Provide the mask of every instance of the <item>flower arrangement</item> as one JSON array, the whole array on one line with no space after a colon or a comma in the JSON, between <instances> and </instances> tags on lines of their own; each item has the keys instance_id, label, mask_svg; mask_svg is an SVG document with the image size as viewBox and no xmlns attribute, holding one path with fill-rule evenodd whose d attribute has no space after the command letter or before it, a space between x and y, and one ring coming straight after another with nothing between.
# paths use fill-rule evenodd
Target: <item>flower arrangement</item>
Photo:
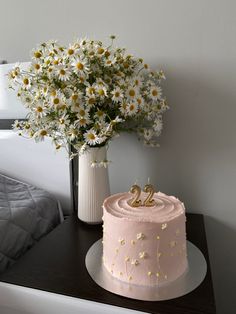
<instances>
[{"instance_id":1,"label":"flower arrangement","mask_svg":"<svg viewBox=\"0 0 236 314\"><path fill-rule=\"evenodd\" d=\"M162 95L160 84L165 77L163 71L155 72L151 71L141 58L137 58L127 53L124 48L115 48L113 43L116 36L111 36L111 44L106 46L100 41L84 39L75 41L67 47L59 45L56 41L50 41L42 44L32 51L32 59L27 70L23 70L20 65L16 65L9 73L10 87L17 91L17 95L29 111L26 121L15 121L14 128L20 132L19 134L33 138L37 141L41 141L47 136L51 137L57 149L71 145L78 154L90 147L97 147L105 145L116 135L123 131L135 131L145 144L152 146L157 146L156 138L160 135L162 128L162 114L168 107L166 100Z\"/></svg>"}]
</instances>

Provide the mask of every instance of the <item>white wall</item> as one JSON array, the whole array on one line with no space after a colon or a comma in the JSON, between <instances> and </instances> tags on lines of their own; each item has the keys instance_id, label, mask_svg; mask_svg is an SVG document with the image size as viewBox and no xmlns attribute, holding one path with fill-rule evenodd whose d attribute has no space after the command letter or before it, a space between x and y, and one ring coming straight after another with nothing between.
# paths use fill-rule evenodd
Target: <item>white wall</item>
<instances>
[{"instance_id":1,"label":"white wall","mask_svg":"<svg viewBox=\"0 0 236 314\"><path fill-rule=\"evenodd\" d=\"M0 36L0 59L6 59L11 62L28 60L29 51L39 42L54 38L66 43L70 42L73 38L87 36L105 40L111 33L119 36L118 44L126 47L135 54L143 57L156 68L159 64L166 73L167 79L164 89L172 109L165 115L163 135L160 140L161 149L148 149L139 144L133 136L123 136L117 139L111 144L109 157L113 162L110 169L112 192L124 190L138 177L143 183L149 175L155 184L164 192L176 195L184 201L188 211L203 213L205 218L217 302L218 314L232 314L236 306L236 300L234 296L236 281L236 254L235 250L236 224L235 198L236 184L236 90L235 86L236 70L236 2L216 0L181 0L177 1L165 0L107 0L93 1L71 0L64 1L56 0L43 0L39 1L27 0L10 0L1 3Z\"/></svg>"}]
</instances>

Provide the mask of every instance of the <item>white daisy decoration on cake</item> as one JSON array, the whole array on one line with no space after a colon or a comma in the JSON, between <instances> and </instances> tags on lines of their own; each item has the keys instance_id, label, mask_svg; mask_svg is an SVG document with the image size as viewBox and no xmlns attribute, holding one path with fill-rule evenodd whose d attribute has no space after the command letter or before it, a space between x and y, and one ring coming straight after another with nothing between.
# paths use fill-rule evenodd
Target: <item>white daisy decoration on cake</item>
<instances>
[{"instance_id":1,"label":"white daisy decoration on cake","mask_svg":"<svg viewBox=\"0 0 236 314\"><path fill-rule=\"evenodd\" d=\"M147 253L144 251L139 253L139 258L142 259L147 257Z\"/></svg>"},{"instance_id":2,"label":"white daisy decoration on cake","mask_svg":"<svg viewBox=\"0 0 236 314\"><path fill-rule=\"evenodd\" d=\"M146 236L142 233L138 233L136 237L138 241L139 240L143 240L145 237Z\"/></svg>"}]
</instances>

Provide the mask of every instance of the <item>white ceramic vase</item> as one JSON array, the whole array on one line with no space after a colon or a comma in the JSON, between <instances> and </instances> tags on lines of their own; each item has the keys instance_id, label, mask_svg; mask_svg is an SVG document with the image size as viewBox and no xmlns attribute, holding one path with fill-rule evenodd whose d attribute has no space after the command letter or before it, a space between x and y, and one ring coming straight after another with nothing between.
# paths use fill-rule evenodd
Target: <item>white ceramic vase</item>
<instances>
[{"instance_id":1,"label":"white ceramic vase","mask_svg":"<svg viewBox=\"0 0 236 314\"><path fill-rule=\"evenodd\" d=\"M103 162L107 160L107 150L105 146L98 148L91 148L79 156L78 175L78 215L79 219L87 223L92 224L98 224L102 222L102 217L103 213L102 206L104 199L110 195L110 187L109 182L108 171L107 167L102 166Z\"/></svg>"}]
</instances>

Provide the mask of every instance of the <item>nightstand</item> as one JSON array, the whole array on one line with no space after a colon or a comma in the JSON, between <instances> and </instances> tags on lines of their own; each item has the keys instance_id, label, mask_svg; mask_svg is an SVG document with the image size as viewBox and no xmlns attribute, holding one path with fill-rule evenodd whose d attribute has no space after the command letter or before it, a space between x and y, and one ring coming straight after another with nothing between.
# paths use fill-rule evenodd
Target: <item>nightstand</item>
<instances>
[{"instance_id":1,"label":"nightstand","mask_svg":"<svg viewBox=\"0 0 236 314\"><path fill-rule=\"evenodd\" d=\"M71 300L84 300L106 304L104 307L107 311L107 305L120 307L126 309L130 309L142 312L160 314L216 314L212 281L204 225L204 219L202 215L194 214L187 214L187 234L188 240L194 244L201 250L205 257L208 265L207 275L202 283L197 289L186 295L172 300L155 302L139 301L122 297L106 291L94 283L87 272L84 261L87 251L93 243L102 237L102 229L101 225L93 226L82 223L75 215L71 216L49 234L41 240L30 250L12 267L0 276L1 285L8 284L26 287L54 294L58 297L72 297ZM115 313L112 307L108 307L108 312L104 311L104 313ZM49 311L47 314L54 313Z\"/></svg>"}]
</instances>

